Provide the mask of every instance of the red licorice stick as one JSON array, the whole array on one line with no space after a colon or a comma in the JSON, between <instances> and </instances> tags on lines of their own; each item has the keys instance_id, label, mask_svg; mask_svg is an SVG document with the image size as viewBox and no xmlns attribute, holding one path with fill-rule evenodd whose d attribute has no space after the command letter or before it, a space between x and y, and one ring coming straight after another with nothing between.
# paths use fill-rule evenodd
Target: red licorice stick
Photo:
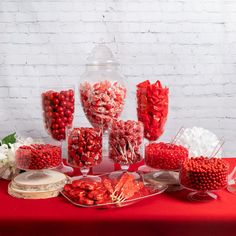
<instances>
[{"instance_id":1,"label":"red licorice stick","mask_svg":"<svg viewBox=\"0 0 236 236\"><path fill-rule=\"evenodd\" d=\"M120 121L113 121L109 134L109 157L114 160L115 163L124 164L132 164L137 162L141 160L142 159L142 155L143 129L143 125L142 123L138 121L134 121L130 120L126 121L118 120Z\"/></svg>"},{"instance_id":2,"label":"red licorice stick","mask_svg":"<svg viewBox=\"0 0 236 236\"><path fill-rule=\"evenodd\" d=\"M96 128L93 128L81 127L79 128L75 128L69 133L68 142L68 161L71 166L78 167L91 167L97 165L101 162L102 158L102 133L100 129Z\"/></svg>"},{"instance_id":3,"label":"red licorice stick","mask_svg":"<svg viewBox=\"0 0 236 236\"><path fill-rule=\"evenodd\" d=\"M103 130L106 130L111 122L113 120L118 118L123 110L126 94L126 88L122 85L117 82L107 81L109 80L105 80L100 82L94 83L85 82L80 85L80 93L82 106L85 113L87 117L91 124L95 127L103 128Z\"/></svg>"},{"instance_id":4,"label":"red licorice stick","mask_svg":"<svg viewBox=\"0 0 236 236\"><path fill-rule=\"evenodd\" d=\"M149 166L157 169L170 170L179 170L183 161L187 158L188 158L188 150L182 146L175 145L175 144L166 143L160 142L162 143L151 143L146 146L145 151L145 163Z\"/></svg>"},{"instance_id":5,"label":"red licorice stick","mask_svg":"<svg viewBox=\"0 0 236 236\"><path fill-rule=\"evenodd\" d=\"M61 148L57 146L55 146L48 144L34 144L32 145L19 147L16 152L16 163L18 168L21 169L26 170L30 170L47 169L54 168L60 165L62 160L61 153Z\"/></svg>"},{"instance_id":6,"label":"red licorice stick","mask_svg":"<svg viewBox=\"0 0 236 236\"><path fill-rule=\"evenodd\" d=\"M65 90L58 92L56 92L52 90L45 92L42 95L42 105L43 109L45 126L48 131L53 138L60 141L65 139L65 130L67 126L71 127L73 121L74 109L74 91L71 89L67 90Z\"/></svg>"},{"instance_id":7,"label":"red licorice stick","mask_svg":"<svg viewBox=\"0 0 236 236\"><path fill-rule=\"evenodd\" d=\"M164 131L164 126L166 122L168 113L168 97L169 89L165 87L163 88L160 81L155 82L157 83L152 84L147 80L137 85L137 90L136 94L137 100L137 113L139 121L143 122L144 126L144 137L151 141L155 141L161 136Z\"/></svg>"},{"instance_id":8,"label":"red licorice stick","mask_svg":"<svg viewBox=\"0 0 236 236\"><path fill-rule=\"evenodd\" d=\"M213 190L217 190L226 187L229 168L229 164L223 160L219 158L196 157L198 158L191 158L184 161L181 168L180 177L180 181L182 185L190 189L201 191Z\"/></svg>"}]
</instances>

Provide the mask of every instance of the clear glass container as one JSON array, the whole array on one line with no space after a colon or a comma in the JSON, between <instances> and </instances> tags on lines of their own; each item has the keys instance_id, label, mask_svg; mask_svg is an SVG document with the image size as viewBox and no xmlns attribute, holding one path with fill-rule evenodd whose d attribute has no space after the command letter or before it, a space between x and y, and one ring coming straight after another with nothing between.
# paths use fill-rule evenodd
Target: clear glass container
<instances>
[{"instance_id":1,"label":"clear glass container","mask_svg":"<svg viewBox=\"0 0 236 236\"><path fill-rule=\"evenodd\" d=\"M164 131L164 127L166 123L168 114L169 98L169 90L167 87L163 87L160 81L156 81L155 83L152 83L148 80L140 83L136 86L137 113L138 120L142 122L144 126L144 136L146 140L146 143L150 144L160 138ZM146 165L139 167L139 172L145 173L152 172L153 169ZM149 146L147 144L146 148Z\"/></svg>"},{"instance_id":2,"label":"clear glass container","mask_svg":"<svg viewBox=\"0 0 236 236\"><path fill-rule=\"evenodd\" d=\"M73 122L74 116L74 86L65 86L61 87L56 87L52 88L46 87L41 89L42 106L45 128L51 137L56 140L61 141L66 139L65 133L66 131L66 127L71 127Z\"/></svg>"},{"instance_id":3,"label":"clear glass container","mask_svg":"<svg viewBox=\"0 0 236 236\"><path fill-rule=\"evenodd\" d=\"M43 115L44 126L47 132L53 139L61 142L62 148L62 153L65 154L65 143L63 142L66 138L66 130L68 127L72 127L74 118L75 104L75 85L68 85L66 86L60 86L42 87L40 88L41 94L42 107ZM73 173L73 168L65 165L62 160L61 163L57 170L63 173L70 175Z\"/></svg>"},{"instance_id":4,"label":"clear glass container","mask_svg":"<svg viewBox=\"0 0 236 236\"><path fill-rule=\"evenodd\" d=\"M124 121L122 120L116 120L118 121L113 121L109 129L109 157L115 164L120 164L122 171L127 171L130 165L138 162L143 159L143 126L142 122L131 120Z\"/></svg>"},{"instance_id":5,"label":"clear glass container","mask_svg":"<svg viewBox=\"0 0 236 236\"><path fill-rule=\"evenodd\" d=\"M192 158L185 160L181 167L180 174L180 183L183 187L188 189L192 191L188 196L189 200L196 201L206 201L214 199L217 199L217 195L214 191L226 188L228 181L229 168L229 164L225 161L220 158L196 157L197 158Z\"/></svg>"},{"instance_id":6,"label":"clear glass container","mask_svg":"<svg viewBox=\"0 0 236 236\"><path fill-rule=\"evenodd\" d=\"M94 127L102 128L103 132L107 130L112 120L118 119L121 114L123 110L124 105L126 96L126 89L123 82L123 76L119 73L118 68L118 64L113 55L110 49L104 45L99 45L94 48L88 60L85 73L81 76L79 88L80 98L83 109L87 118Z\"/></svg>"},{"instance_id":7,"label":"clear glass container","mask_svg":"<svg viewBox=\"0 0 236 236\"><path fill-rule=\"evenodd\" d=\"M81 169L82 176L73 177L73 179L91 179L94 181L99 180L97 176L88 175L90 168L96 166L100 164L102 160L102 130L98 128L91 127L83 125L79 127L72 127L67 130L67 148L68 164L73 167Z\"/></svg>"}]
</instances>

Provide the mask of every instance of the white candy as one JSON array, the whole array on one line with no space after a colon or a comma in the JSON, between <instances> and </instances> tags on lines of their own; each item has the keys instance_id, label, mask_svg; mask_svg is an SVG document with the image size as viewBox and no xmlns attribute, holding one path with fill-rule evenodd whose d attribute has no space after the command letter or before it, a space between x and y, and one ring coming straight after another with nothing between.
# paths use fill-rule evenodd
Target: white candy
<instances>
[{"instance_id":1,"label":"white candy","mask_svg":"<svg viewBox=\"0 0 236 236\"><path fill-rule=\"evenodd\" d=\"M222 148L220 146L221 141L218 139L216 135L208 130L205 129L200 127L195 127L191 128L184 128L182 133L176 137L175 144L184 146L184 147L188 148L189 152L189 157L200 157L198 156L212 157L213 154L215 158L216 157L221 157L222 155ZM214 155L217 150L220 147L219 151L216 155Z\"/></svg>"}]
</instances>

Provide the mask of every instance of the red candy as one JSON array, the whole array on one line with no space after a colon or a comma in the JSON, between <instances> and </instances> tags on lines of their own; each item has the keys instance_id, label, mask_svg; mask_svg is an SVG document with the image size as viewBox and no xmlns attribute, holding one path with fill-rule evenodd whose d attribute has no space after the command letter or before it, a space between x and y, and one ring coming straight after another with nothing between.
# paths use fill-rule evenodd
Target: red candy
<instances>
[{"instance_id":1,"label":"red candy","mask_svg":"<svg viewBox=\"0 0 236 236\"><path fill-rule=\"evenodd\" d=\"M61 149L60 147L47 144L31 144L33 145L19 147L16 152L16 163L18 168L21 169L26 170L30 170L47 169L54 168L60 165L62 160L61 157Z\"/></svg>"},{"instance_id":2,"label":"red candy","mask_svg":"<svg viewBox=\"0 0 236 236\"><path fill-rule=\"evenodd\" d=\"M188 159L188 150L182 146L178 146L174 144L166 143L161 143L163 142L159 143L151 143L146 146L145 151L145 161L148 166L158 169L169 170L176 170L180 169L182 163L187 157Z\"/></svg>"},{"instance_id":3,"label":"red candy","mask_svg":"<svg viewBox=\"0 0 236 236\"><path fill-rule=\"evenodd\" d=\"M74 107L74 92L71 88L70 90L66 90L58 92L56 92L51 90L46 92L42 94L42 103L44 114L44 118L45 126L48 131L53 138L57 140L61 140L65 139L65 130L67 126L71 126L73 121Z\"/></svg>"},{"instance_id":4,"label":"red candy","mask_svg":"<svg viewBox=\"0 0 236 236\"><path fill-rule=\"evenodd\" d=\"M96 165L100 163L102 159L102 134L101 130L94 128L86 128L82 127L80 128L75 128L69 133L68 140L68 160L69 164L75 167L91 167Z\"/></svg>"},{"instance_id":5,"label":"red candy","mask_svg":"<svg viewBox=\"0 0 236 236\"><path fill-rule=\"evenodd\" d=\"M120 115L123 109L125 99L126 95L126 88L122 85L117 82L113 82L107 80L99 82L93 84L86 82L82 83L80 86L81 104L82 102L83 109L87 117L91 124L95 127L103 128L105 130L107 129L111 121L114 119L116 120Z\"/></svg>"},{"instance_id":6,"label":"red candy","mask_svg":"<svg viewBox=\"0 0 236 236\"><path fill-rule=\"evenodd\" d=\"M142 192L145 190L143 182L136 181L132 175L126 173L121 176L121 179L110 179L106 177L102 177L101 182L92 182L88 180L75 180L70 184L66 184L64 187L64 193L74 201L77 203L85 205L95 205L107 203L115 203L119 200L114 197L114 191L116 196L122 196L123 198L130 199L136 197L135 193L136 194Z\"/></svg>"},{"instance_id":7,"label":"red candy","mask_svg":"<svg viewBox=\"0 0 236 236\"><path fill-rule=\"evenodd\" d=\"M114 121L111 126L111 129L109 135L109 158L113 159L115 163L124 164L132 164L137 162L141 160L142 158L142 153L143 131L143 126L141 122L137 121L127 120L129 121L125 121L119 120L121 121Z\"/></svg>"},{"instance_id":8,"label":"red candy","mask_svg":"<svg viewBox=\"0 0 236 236\"><path fill-rule=\"evenodd\" d=\"M228 163L218 158L213 158L200 157L196 158L191 158L187 160L185 160L182 166L180 174L180 181L182 185L190 189L195 190L203 191L212 190L217 190L226 187L229 167Z\"/></svg>"},{"instance_id":9,"label":"red candy","mask_svg":"<svg viewBox=\"0 0 236 236\"><path fill-rule=\"evenodd\" d=\"M136 92L137 100L137 112L139 121L143 122L144 126L144 137L151 141L155 141L161 136L164 131L164 126L166 122L168 113L168 98L169 88L163 88L159 80L156 83L152 84L147 80L137 85L137 94Z\"/></svg>"}]
</instances>

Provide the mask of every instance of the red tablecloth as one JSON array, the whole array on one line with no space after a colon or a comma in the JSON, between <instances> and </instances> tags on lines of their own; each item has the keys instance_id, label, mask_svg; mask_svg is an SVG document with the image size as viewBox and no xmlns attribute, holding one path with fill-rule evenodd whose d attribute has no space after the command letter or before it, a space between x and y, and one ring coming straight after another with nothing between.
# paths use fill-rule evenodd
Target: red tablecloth
<instances>
[{"instance_id":1,"label":"red tablecloth","mask_svg":"<svg viewBox=\"0 0 236 236\"><path fill-rule=\"evenodd\" d=\"M204 203L194 202L189 202L186 198L188 191L182 191L162 194L127 207L116 209L108 209L104 210L79 208L69 203L62 197L45 200L26 200L13 198L7 194L7 188L8 182L1 180L0 183L0 235L100 235L159 235L163 236L168 235L208 236L229 235L236 235L236 195L230 193L224 190L218 192L219 199ZM232 168L236 164L236 159L229 159Z\"/></svg>"}]
</instances>

